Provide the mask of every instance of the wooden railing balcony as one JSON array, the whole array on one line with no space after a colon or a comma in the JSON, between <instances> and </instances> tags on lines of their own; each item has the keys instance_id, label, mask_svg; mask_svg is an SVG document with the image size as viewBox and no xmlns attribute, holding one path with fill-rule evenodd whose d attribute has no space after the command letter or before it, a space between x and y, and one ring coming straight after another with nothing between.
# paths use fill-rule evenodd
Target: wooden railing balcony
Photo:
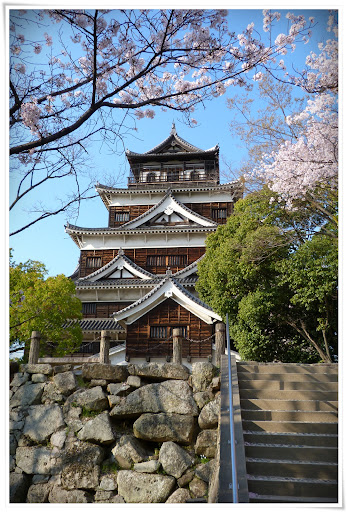
<instances>
[{"instance_id":1,"label":"wooden railing balcony","mask_svg":"<svg viewBox=\"0 0 347 512\"><path fill-rule=\"evenodd\" d=\"M128 186L142 186L146 185L163 187L170 183L175 183L181 185L187 185L192 184L196 185L200 184L203 185L208 183L213 184L219 184L219 173L215 172L216 173L211 173L205 176L200 176L192 179L192 177L184 175L176 176L168 176L164 175L158 176L153 177L143 176L136 177L132 175L128 177Z\"/></svg>"}]
</instances>

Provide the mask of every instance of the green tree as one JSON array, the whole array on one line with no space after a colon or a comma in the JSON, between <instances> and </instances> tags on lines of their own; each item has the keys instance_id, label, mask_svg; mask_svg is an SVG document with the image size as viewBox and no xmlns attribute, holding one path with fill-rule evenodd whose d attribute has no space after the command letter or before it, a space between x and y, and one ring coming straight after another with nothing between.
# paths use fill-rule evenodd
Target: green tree
<instances>
[{"instance_id":1,"label":"green tree","mask_svg":"<svg viewBox=\"0 0 347 512\"><path fill-rule=\"evenodd\" d=\"M46 278L47 271L43 263L31 260L24 263L15 264L11 254L10 262L10 353L15 353L29 347L31 334L34 329L41 332L41 354L48 351L56 355L61 355L73 352L82 342L82 332L80 326L74 322L66 324L67 320L73 320L82 318L80 299L75 297L75 284L63 274Z\"/></svg>"},{"instance_id":2,"label":"green tree","mask_svg":"<svg viewBox=\"0 0 347 512\"><path fill-rule=\"evenodd\" d=\"M288 212L277 200L271 201L274 193L265 188L237 202L234 213L225 225L219 226L216 232L208 237L205 258L199 263L197 288L202 298L224 317L229 314L231 336L242 358L263 361L305 362L328 361L337 354L336 332L337 300L337 240L324 233L328 230L325 220L317 214L314 221L305 209ZM320 224L326 227L325 231L314 231L313 227Z\"/></svg>"}]
</instances>

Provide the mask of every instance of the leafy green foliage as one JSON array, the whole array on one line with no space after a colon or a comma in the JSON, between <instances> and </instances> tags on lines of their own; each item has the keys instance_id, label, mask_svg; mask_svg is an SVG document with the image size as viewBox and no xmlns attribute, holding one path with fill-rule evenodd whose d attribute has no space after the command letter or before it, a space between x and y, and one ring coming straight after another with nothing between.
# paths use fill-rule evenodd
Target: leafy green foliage
<instances>
[{"instance_id":1,"label":"leafy green foliage","mask_svg":"<svg viewBox=\"0 0 347 512\"><path fill-rule=\"evenodd\" d=\"M328 235L334 229L326 225L324 230L313 231L312 226L325 223L317 214L314 220L305 209L289 212L284 209L278 201L271 201L273 194L266 187L262 191L253 193L236 203L234 213L225 225L219 226L216 232L208 237L206 255L199 265L198 272L199 277L197 288L202 298L224 317L229 313L230 333L236 348L244 359L260 361L307 362L328 361L337 354L337 244L335 236Z\"/></svg>"},{"instance_id":2,"label":"leafy green foliage","mask_svg":"<svg viewBox=\"0 0 347 512\"><path fill-rule=\"evenodd\" d=\"M89 382L85 381L81 375L77 375L76 378L77 384L79 388L88 388L89 386Z\"/></svg>"},{"instance_id":3,"label":"leafy green foliage","mask_svg":"<svg viewBox=\"0 0 347 512\"><path fill-rule=\"evenodd\" d=\"M82 406L82 412L81 414L83 418L93 418L97 417L100 413L100 411L98 411L92 410L84 406Z\"/></svg>"},{"instance_id":4,"label":"leafy green foliage","mask_svg":"<svg viewBox=\"0 0 347 512\"><path fill-rule=\"evenodd\" d=\"M79 299L75 297L75 284L64 275L45 278L47 271L42 263L31 260L17 264L13 261L11 253L10 258L10 338L11 352L15 352L29 346L32 331L41 331L41 353L49 351L55 355L62 355L72 352L77 349L82 340L82 334L80 326L76 323L72 322L63 327L68 320L82 319L81 304Z\"/></svg>"},{"instance_id":5,"label":"leafy green foliage","mask_svg":"<svg viewBox=\"0 0 347 512\"><path fill-rule=\"evenodd\" d=\"M102 463L101 468L101 474L107 474L112 473L117 474L120 468L117 462L111 462L110 460L106 460L106 461Z\"/></svg>"}]
</instances>

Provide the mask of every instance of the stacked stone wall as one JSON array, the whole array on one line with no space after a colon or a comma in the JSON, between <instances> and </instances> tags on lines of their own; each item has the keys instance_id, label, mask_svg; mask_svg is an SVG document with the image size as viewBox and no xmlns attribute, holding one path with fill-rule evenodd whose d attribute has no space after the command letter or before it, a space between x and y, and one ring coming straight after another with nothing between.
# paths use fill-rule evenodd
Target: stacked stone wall
<instances>
[{"instance_id":1,"label":"stacked stone wall","mask_svg":"<svg viewBox=\"0 0 347 512\"><path fill-rule=\"evenodd\" d=\"M139 365L115 366L97 363L84 364L80 375L67 365L58 367L43 364L23 365L10 383L10 502L15 503L180 503L196 501L207 502L212 475L216 468L216 460L220 398L220 379L214 366L209 363L195 363L191 373L182 365L170 363L165 364L149 363Z\"/></svg>"}]
</instances>

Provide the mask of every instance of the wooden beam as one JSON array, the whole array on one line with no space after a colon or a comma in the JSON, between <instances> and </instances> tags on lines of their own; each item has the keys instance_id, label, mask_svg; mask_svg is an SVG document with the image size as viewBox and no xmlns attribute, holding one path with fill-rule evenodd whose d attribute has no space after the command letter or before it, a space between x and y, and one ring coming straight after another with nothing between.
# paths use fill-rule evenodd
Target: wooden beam
<instances>
[{"instance_id":1,"label":"wooden beam","mask_svg":"<svg viewBox=\"0 0 347 512\"><path fill-rule=\"evenodd\" d=\"M79 365L90 362L99 362L99 358L97 357L90 358L88 357L81 358L68 357L62 358L47 357L45 358L39 358L38 363L43 364L61 365L66 364L74 364Z\"/></svg>"}]
</instances>

